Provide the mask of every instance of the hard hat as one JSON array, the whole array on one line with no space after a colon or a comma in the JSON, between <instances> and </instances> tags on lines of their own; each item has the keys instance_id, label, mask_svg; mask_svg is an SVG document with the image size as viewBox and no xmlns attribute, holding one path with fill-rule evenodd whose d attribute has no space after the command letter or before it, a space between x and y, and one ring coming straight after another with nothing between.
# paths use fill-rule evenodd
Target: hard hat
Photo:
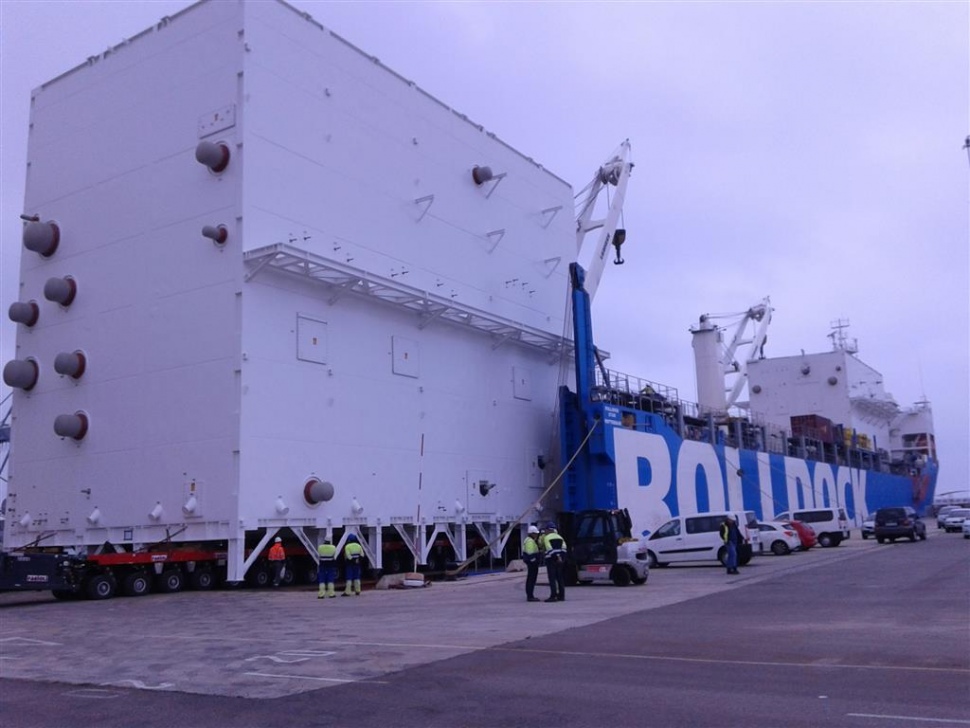
<instances>
[{"instance_id":1,"label":"hard hat","mask_svg":"<svg viewBox=\"0 0 970 728\"><path fill-rule=\"evenodd\" d=\"M282 541L280 537L276 537L275 539L275 543L281 543L281 541Z\"/></svg>"},{"instance_id":2,"label":"hard hat","mask_svg":"<svg viewBox=\"0 0 970 728\"><path fill-rule=\"evenodd\" d=\"M357 542L358 540L356 535L354 534L349 534L347 537L347 541L350 542Z\"/></svg>"},{"instance_id":3,"label":"hard hat","mask_svg":"<svg viewBox=\"0 0 970 728\"><path fill-rule=\"evenodd\" d=\"M546 526L547 530L556 530L557 526L554 522L548 522Z\"/></svg>"},{"instance_id":4,"label":"hard hat","mask_svg":"<svg viewBox=\"0 0 970 728\"><path fill-rule=\"evenodd\" d=\"M528 528L528 533L531 534L537 534L539 533L539 529L534 525L530 525Z\"/></svg>"}]
</instances>

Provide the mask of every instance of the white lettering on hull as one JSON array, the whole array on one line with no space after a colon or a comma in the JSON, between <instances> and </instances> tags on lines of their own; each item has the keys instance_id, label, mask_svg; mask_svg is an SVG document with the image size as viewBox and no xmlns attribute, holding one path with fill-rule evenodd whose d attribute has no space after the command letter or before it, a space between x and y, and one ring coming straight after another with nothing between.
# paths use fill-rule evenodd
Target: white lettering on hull
<instances>
[{"instance_id":1,"label":"white lettering on hull","mask_svg":"<svg viewBox=\"0 0 970 728\"><path fill-rule=\"evenodd\" d=\"M698 512L698 486L702 477L707 486L707 511L756 509L766 521L781 512L806 508L843 507L851 500L855 512L865 512L866 472L858 469L815 462L812 469L804 459L756 452L757 472L745 472L741 467L741 451L725 446L723 470L716 449L709 443L694 441L674 441L669 447L666 439L658 434L637 432L621 427L612 429L615 458L618 506L629 509L632 521L650 532L674 515ZM772 473L780 465L783 472L787 502L776 502L772 486ZM757 493L757 502L744 502L744 481L753 478L757 487L748 487L749 493Z\"/></svg>"}]
</instances>

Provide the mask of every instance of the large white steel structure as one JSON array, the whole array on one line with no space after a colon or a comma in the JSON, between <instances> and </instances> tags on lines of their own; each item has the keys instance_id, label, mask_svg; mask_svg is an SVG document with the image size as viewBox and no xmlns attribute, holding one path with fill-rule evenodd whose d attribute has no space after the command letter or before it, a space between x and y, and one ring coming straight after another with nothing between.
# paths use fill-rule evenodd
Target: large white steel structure
<instances>
[{"instance_id":1,"label":"large white steel structure","mask_svg":"<svg viewBox=\"0 0 970 728\"><path fill-rule=\"evenodd\" d=\"M533 505L544 484L540 467L558 425L553 418L563 356L567 264L577 257L570 185L284 2L201 2L35 90L32 101L26 204L25 250L22 257L17 359L8 376L26 385L15 393L6 544L130 548L171 537L176 542L226 541L230 580L239 580L266 541L281 528L290 528L310 550L319 534L335 529L360 533L372 565L381 566L381 540L394 533L422 564L436 535L444 534L463 558L466 528L490 537Z\"/></svg>"}]
</instances>

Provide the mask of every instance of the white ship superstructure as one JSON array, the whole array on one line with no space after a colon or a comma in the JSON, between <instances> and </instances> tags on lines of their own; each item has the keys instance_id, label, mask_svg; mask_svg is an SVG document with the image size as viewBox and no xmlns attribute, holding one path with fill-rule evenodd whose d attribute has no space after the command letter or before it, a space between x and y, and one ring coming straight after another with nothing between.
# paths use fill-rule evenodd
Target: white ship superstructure
<instances>
[{"instance_id":1,"label":"white ship superstructure","mask_svg":"<svg viewBox=\"0 0 970 728\"><path fill-rule=\"evenodd\" d=\"M848 446L874 451L885 451L893 461L902 461L916 455L936 457L931 410L928 402L919 403L908 409L902 409L885 387L882 374L859 359L854 348L836 347L832 352L757 359L747 362L750 416L777 431L792 431L792 417L811 415L821 416L842 427L842 438Z\"/></svg>"},{"instance_id":2,"label":"white ship superstructure","mask_svg":"<svg viewBox=\"0 0 970 728\"><path fill-rule=\"evenodd\" d=\"M316 22L281 2L203 2L182 12L35 90L32 101L25 231L15 377L22 383L15 396L7 543L122 548L165 540L227 542L230 580L239 579L271 534L288 527L311 549L320 534L339 528L361 533L373 565L380 568L382 534L395 534L422 564L434 539L444 534L463 558L466 529L488 537L529 509L544 484L541 467L557 429L554 413L562 362L567 266L577 255L571 186Z\"/></svg>"}]
</instances>

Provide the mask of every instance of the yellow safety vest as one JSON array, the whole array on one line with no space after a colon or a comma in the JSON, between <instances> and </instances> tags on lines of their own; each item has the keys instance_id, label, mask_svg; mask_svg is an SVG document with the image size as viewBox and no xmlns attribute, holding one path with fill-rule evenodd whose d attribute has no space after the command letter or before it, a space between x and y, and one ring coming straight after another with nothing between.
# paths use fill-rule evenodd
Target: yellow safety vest
<instances>
[{"instance_id":1,"label":"yellow safety vest","mask_svg":"<svg viewBox=\"0 0 970 728\"><path fill-rule=\"evenodd\" d=\"M345 545L344 552L345 559L349 561L358 561L364 554L362 546L356 542L350 542Z\"/></svg>"}]
</instances>

